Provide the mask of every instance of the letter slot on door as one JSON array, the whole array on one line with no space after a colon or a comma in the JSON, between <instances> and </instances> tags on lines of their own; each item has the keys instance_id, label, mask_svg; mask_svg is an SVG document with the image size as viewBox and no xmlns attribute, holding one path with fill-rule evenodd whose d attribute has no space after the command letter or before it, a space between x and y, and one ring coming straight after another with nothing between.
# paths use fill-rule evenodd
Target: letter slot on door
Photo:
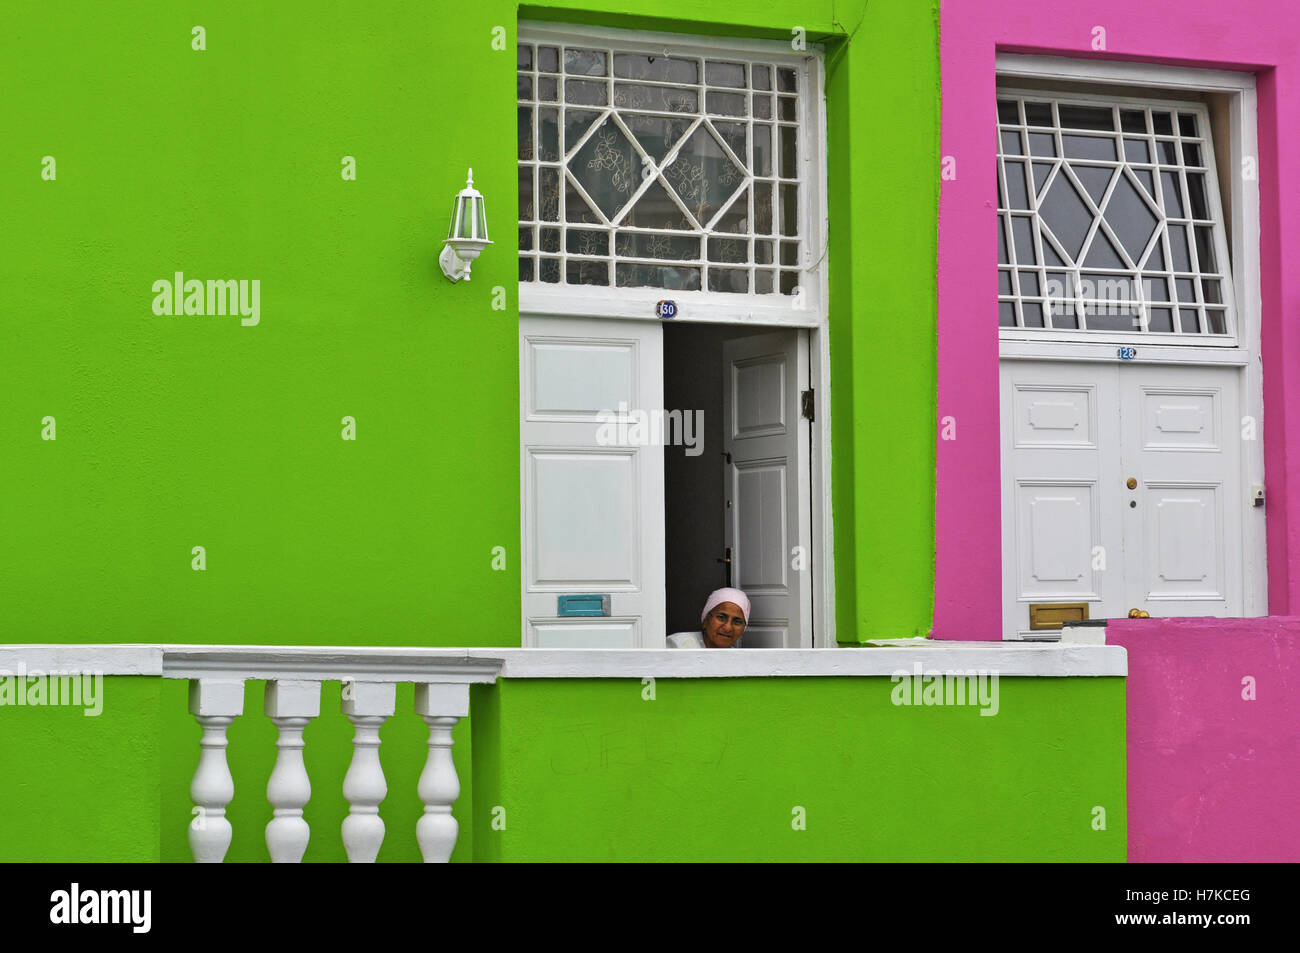
<instances>
[{"instance_id":1,"label":"letter slot on door","mask_svg":"<svg viewBox=\"0 0 1300 953\"><path fill-rule=\"evenodd\" d=\"M559 595L557 601L557 616L562 617L610 617L610 594L576 594L574 595Z\"/></svg>"}]
</instances>

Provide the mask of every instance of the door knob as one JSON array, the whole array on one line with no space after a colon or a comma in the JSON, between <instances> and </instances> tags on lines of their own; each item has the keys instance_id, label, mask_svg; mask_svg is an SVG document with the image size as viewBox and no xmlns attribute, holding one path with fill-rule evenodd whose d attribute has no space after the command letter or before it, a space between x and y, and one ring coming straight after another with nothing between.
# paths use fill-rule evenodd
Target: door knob
<instances>
[{"instance_id":1,"label":"door knob","mask_svg":"<svg viewBox=\"0 0 1300 953\"><path fill-rule=\"evenodd\" d=\"M1133 608L1129 610L1128 617L1131 618L1150 618L1149 611Z\"/></svg>"},{"instance_id":2,"label":"door knob","mask_svg":"<svg viewBox=\"0 0 1300 953\"><path fill-rule=\"evenodd\" d=\"M1137 488L1138 482L1135 478L1131 477L1126 480L1126 485L1128 489L1133 490Z\"/></svg>"},{"instance_id":3,"label":"door knob","mask_svg":"<svg viewBox=\"0 0 1300 953\"><path fill-rule=\"evenodd\" d=\"M731 547L726 547L725 552L725 558L717 558L716 562L725 564L726 587L730 588L732 585L732 551Z\"/></svg>"}]
</instances>

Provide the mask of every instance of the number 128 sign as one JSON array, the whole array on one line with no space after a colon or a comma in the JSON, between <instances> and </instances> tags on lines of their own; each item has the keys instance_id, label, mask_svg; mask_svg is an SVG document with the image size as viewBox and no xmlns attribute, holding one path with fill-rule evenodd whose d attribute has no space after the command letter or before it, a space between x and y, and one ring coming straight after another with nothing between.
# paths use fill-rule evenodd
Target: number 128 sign
<instances>
[{"instance_id":1,"label":"number 128 sign","mask_svg":"<svg viewBox=\"0 0 1300 953\"><path fill-rule=\"evenodd\" d=\"M1130 361L1135 359L1137 352L1136 347L1127 346L1117 348L1117 355L1120 360Z\"/></svg>"}]
</instances>

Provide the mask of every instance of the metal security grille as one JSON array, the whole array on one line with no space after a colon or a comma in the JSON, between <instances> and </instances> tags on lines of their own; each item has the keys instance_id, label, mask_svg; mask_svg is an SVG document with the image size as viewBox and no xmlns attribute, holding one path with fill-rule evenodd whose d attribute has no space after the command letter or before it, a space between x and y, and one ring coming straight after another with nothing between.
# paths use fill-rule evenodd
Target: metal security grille
<instances>
[{"instance_id":1,"label":"metal security grille","mask_svg":"<svg viewBox=\"0 0 1300 953\"><path fill-rule=\"evenodd\" d=\"M693 54L685 46L671 50L583 41L518 43L519 280L539 286L655 288L757 295L795 295L804 263L806 185L802 173L800 124L806 115L804 77L796 58Z\"/></svg>"},{"instance_id":2,"label":"metal security grille","mask_svg":"<svg viewBox=\"0 0 1300 953\"><path fill-rule=\"evenodd\" d=\"M1078 336L1134 334L1185 344L1233 344L1235 337L1228 251L1207 112L1200 104L1167 104L1100 97L1078 100L1001 90L998 99L998 181L999 325L1004 336L1067 338L1058 332L1084 332Z\"/></svg>"}]
</instances>

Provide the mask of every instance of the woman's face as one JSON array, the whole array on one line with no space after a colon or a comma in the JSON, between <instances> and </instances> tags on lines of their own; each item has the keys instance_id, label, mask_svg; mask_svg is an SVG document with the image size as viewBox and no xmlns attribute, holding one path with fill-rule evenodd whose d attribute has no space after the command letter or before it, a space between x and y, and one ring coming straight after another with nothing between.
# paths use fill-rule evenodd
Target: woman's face
<instances>
[{"instance_id":1,"label":"woman's face","mask_svg":"<svg viewBox=\"0 0 1300 953\"><path fill-rule=\"evenodd\" d=\"M707 648L729 648L739 641L743 634L746 623L743 613L739 606L730 602L723 602L710 611L703 623L703 636Z\"/></svg>"}]
</instances>

